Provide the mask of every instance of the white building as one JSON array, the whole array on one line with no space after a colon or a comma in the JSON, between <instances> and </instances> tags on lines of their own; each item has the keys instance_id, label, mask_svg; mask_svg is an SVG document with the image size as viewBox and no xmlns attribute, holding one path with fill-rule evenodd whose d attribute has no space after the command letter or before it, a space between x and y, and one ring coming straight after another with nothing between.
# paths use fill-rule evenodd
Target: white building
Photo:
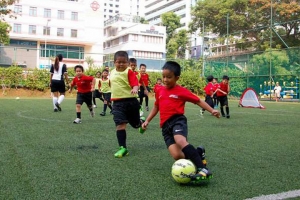
<instances>
[{"instance_id":1,"label":"white building","mask_svg":"<svg viewBox=\"0 0 300 200\"><path fill-rule=\"evenodd\" d=\"M145 19L150 22L148 24L159 25L162 23L161 20L161 15L168 12L173 12L180 17L181 29L183 28L187 30L188 30L188 26L191 21L191 8L196 5L197 1L198 0L146 0L145 3ZM203 38L199 36L199 32L195 33L190 35L190 44L191 48L189 52L186 53L188 54L190 53L191 54L186 57L199 58L201 54L202 56L202 50Z\"/></svg>"},{"instance_id":2,"label":"white building","mask_svg":"<svg viewBox=\"0 0 300 200\"><path fill-rule=\"evenodd\" d=\"M123 50L128 52L129 57L133 57L137 59L139 65L142 63L147 65L147 70L160 70L162 66L165 61L166 39L166 28L163 26L144 24L139 23L141 18L137 16L123 15L116 15L115 17L105 21L104 28L104 45L103 43L105 58L104 56L104 61L106 65L111 66L113 65L113 56L116 51Z\"/></svg>"},{"instance_id":3,"label":"white building","mask_svg":"<svg viewBox=\"0 0 300 200\"><path fill-rule=\"evenodd\" d=\"M58 54L63 54L65 63L70 67L80 63L86 66L85 57L91 57L94 61L94 65L102 66L103 60L103 2L98 0L21 0L10 7L15 13L17 17L16 19L6 16L6 20L11 26L10 37L11 41L9 46L0 46L1 53L0 58L0 63L5 63L9 65L15 63L25 65L29 68L39 67L40 68L48 68L51 63L50 57L54 57Z\"/></svg>"},{"instance_id":4,"label":"white building","mask_svg":"<svg viewBox=\"0 0 300 200\"><path fill-rule=\"evenodd\" d=\"M104 0L104 11L103 9L104 15L104 19L106 20L114 17L115 15L120 14L130 15L139 16L144 16L144 3L143 5L144 0Z\"/></svg>"}]
</instances>

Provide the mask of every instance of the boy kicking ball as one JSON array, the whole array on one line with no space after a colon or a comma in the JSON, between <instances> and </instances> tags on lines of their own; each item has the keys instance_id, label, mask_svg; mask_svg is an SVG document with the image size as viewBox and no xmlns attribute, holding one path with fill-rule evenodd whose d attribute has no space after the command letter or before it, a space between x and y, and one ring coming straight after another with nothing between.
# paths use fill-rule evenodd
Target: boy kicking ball
<instances>
[{"instance_id":1,"label":"boy kicking ball","mask_svg":"<svg viewBox=\"0 0 300 200\"><path fill-rule=\"evenodd\" d=\"M191 177L191 183L197 184L198 183L212 178L212 174L202 161L203 151L199 152L197 150L194 146L188 143L187 138L188 132L187 119L184 115L185 102L191 102L206 110L216 117L220 118L220 113L212 108L206 103L187 89L177 84L181 73L181 68L179 64L172 61L167 61L162 69L163 83L164 84L155 94L155 101L154 106L144 123L142 124L142 128L146 129L151 120L160 112L160 125L165 142L166 145L171 155L175 160L184 159L190 159L195 165L197 169L197 173Z\"/></svg>"}]
</instances>

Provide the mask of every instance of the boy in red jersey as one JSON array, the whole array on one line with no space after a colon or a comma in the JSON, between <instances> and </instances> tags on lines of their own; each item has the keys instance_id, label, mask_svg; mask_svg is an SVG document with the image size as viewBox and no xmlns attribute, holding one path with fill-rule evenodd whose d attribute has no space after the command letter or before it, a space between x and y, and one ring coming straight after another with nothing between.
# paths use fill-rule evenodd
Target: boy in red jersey
<instances>
[{"instance_id":1,"label":"boy in red jersey","mask_svg":"<svg viewBox=\"0 0 300 200\"><path fill-rule=\"evenodd\" d=\"M71 93L73 88L76 84L77 88L77 92L76 103L76 112L77 118L72 122L76 124L82 123L81 122L81 107L84 102L85 102L89 110L92 117L94 117L94 114L92 100L92 93L94 90L95 82L95 78L91 76L88 76L84 75L84 70L82 66L80 65L76 65L74 69L76 73L76 77L72 80L71 86L69 90L69 93Z\"/></svg>"},{"instance_id":2,"label":"boy in red jersey","mask_svg":"<svg viewBox=\"0 0 300 200\"><path fill-rule=\"evenodd\" d=\"M148 94L150 90L149 85L148 87L150 80L149 81L149 76L146 72L146 65L144 64L140 64L140 77L141 77L139 81L140 85L141 85L140 88L139 99L140 97L140 105L142 108L143 99L145 96L145 107L148 112L149 110L149 105L148 107L149 99Z\"/></svg>"},{"instance_id":3,"label":"boy in red jersey","mask_svg":"<svg viewBox=\"0 0 300 200\"><path fill-rule=\"evenodd\" d=\"M144 118L140 117L139 111L140 105L137 99L138 89L139 89L137 76L134 73L128 66L129 60L127 52L123 51L117 51L114 56L114 61L115 69L112 70L110 74L111 92L111 99L113 102L113 119L115 123L116 127L116 134L119 146L119 150L114 154L115 158L120 158L126 155L128 155L128 151L126 143L127 134L126 131L126 127L128 123L134 128L140 128Z\"/></svg>"},{"instance_id":4,"label":"boy in red jersey","mask_svg":"<svg viewBox=\"0 0 300 200\"><path fill-rule=\"evenodd\" d=\"M229 81L229 77L225 75L224 75L221 82L218 90L217 91L217 96L220 103L220 109L222 117L225 117L230 118L228 102L228 98L227 95L229 94L230 90ZM226 114L225 116L224 109L224 105L226 110Z\"/></svg>"},{"instance_id":5,"label":"boy in red jersey","mask_svg":"<svg viewBox=\"0 0 300 200\"><path fill-rule=\"evenodd\" d=\"M155 85L154 86L154 90L153 88L154 93L157 93L159 89L163 86L162 81L162 79L161 78L157 78L157 81Z\"/></svg>"},{"instance_id":6,"label":"boy in red jersey","mask_svg":"<svg viewBox=\"0 0 300 200\"><path fill-rule=\"evenodd\" d=\"M214 105L214 109L217 109L218 107L219 102L218 101L217 95L216 93L220 86L218 82L218 78L214 78L212 82L214 87L213 101Z\"/></svg>"},{"instance_id":7,"label":"boy in red jersey","mask_svg":"<svg viewBox=\"0 0 300 200\"><path fill-rule=\"evenodd\" d=\"M211 74L210 76L207 77L207 80L208 82L204 89L205 93L205 102L212 108L214 108L213 98L214 90L214 86L212 82L214 78ZM205 110L203 107L201 112L200 110L200 112L201 116L204 112Z\"/></svg>"},{"instance_id":8,"label":"boy in red jersey","mask_svg":"<svg viewBox=\"0 0 300 200\"><path fill-rule=\"evenodd\" d=\"M180 65L172 60L165 63L162 69L162 73L164 86L155 94L156 99L153 107L144 123L142 124L142 128L146 129L151 120L160 112L160 125L165 142L172 157L176 160L185 158L186 159L190 159L195 165L197 169L197 173L191 177L193 183L197 183L212 178L212 174L205 166L202 162L202 160L196 148L187 142L188 129L187 124L187 120L184 114L185 102L191 102L208 111L218 118L220 117L219 112L210 107L207 103L202 100L187 89L177 84L181 72Z\"/></svg>"}]
</instances>

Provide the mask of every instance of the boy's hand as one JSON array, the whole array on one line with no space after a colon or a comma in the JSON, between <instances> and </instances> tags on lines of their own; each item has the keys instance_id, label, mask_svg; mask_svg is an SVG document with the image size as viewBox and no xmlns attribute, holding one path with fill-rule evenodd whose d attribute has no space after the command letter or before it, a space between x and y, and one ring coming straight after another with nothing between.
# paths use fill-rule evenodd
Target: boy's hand
<instances>
[{"instance_id":1,"label":"boy's hand","mask_svg":"<svg viewBox=\"0 0 300 200\"><path fill-rule=\"evenodd\" d=\"M216 117L219 118L220 118L220 114L218 110L212 110L211 114Z\"/></svg>"},{"instance_id":2,"label":"boy's hand","mask_svg":"<svg viewBox=\"0 0 300 200\"><path fill-rule=\"evenodd\" d=\"M145 130L146 130L149 123L148 121L145 121L142 125L141 127Z\"/></svg>"}]
</instances>

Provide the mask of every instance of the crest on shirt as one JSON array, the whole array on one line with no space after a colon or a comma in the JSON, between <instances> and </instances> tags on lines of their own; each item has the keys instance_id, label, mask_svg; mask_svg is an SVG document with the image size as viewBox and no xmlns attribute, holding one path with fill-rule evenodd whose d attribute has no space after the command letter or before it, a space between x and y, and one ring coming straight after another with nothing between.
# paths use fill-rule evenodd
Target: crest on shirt
<instances>
[{"instance_id":1,"label":"crest on shirt","mask_svg":"<svg viewBox=\"0 0 300 200\"><path fill-rule=\"evenodd\" d=\"M171 98L173 98L178 99L178 95L172 94L168 96Z\"/></svg>"}]
</instances>

